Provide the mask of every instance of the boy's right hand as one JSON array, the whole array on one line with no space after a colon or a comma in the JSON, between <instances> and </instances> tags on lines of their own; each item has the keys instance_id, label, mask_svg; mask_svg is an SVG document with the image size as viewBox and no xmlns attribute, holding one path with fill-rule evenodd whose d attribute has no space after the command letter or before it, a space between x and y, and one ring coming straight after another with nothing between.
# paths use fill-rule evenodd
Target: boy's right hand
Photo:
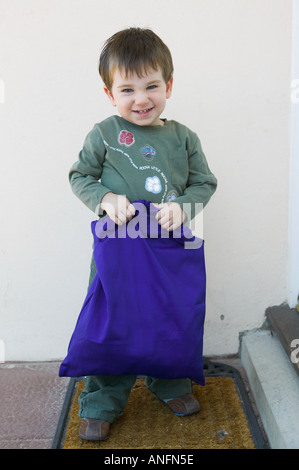
<instances>
[{"instance_id":1,"label":"boy's right hand","mask_svg":"<svg viewBox=\"0 0 299 470\"><path fill-rule=\"evenodd\" d=\"M117 225L121 225L125 223L133 217L135 213L135 208L126 197L122 195L118 195L112 192L110 192L105 194L101 201L100 206L102 210L106 212L110 219Z\"/></svg>"}]
</instances>

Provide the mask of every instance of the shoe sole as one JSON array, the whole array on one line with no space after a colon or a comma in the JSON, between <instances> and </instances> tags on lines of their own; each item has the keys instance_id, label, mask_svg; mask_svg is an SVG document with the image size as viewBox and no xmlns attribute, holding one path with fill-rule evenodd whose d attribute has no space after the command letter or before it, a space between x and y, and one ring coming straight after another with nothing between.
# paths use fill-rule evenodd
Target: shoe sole
<instances>
[{"instance_id":1,"label":"shoe sole","mask_svg":"<svg viewBox=\"0 0 299 470\"><path fill-rule=\"evenodd\" d=\"M84 440L91 441L102 441L107 440L110 436L110 434L107 436L100 438L101 437L88 438L85 436L83 436L83 435L79 433L81 432L78 433L80 438Z\"/></svg>"},{"instance_id":2,"label":"shoe sole","mask_svg":"<svg viewBox=\"0 0 299 470\"><path fill-rule=\"evenodd\" d=\"M160 399L168 408L171 412L177 416L181 417L188 416L189 416L196 413L200 411L201 408L199 404L197 408L192 410L189 412L184 413L180 413L176 411L168 404L172 399L165 400L161 399Z\"/></svg>"}]
</instances>

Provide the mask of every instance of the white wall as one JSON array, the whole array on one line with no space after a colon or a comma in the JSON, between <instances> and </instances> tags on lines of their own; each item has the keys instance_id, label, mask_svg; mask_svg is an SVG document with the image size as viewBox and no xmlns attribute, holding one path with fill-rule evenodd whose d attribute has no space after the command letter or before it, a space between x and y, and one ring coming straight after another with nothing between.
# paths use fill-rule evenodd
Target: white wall
<instances>
[{"instance_id":1,"label":"white wall","mask_svg":"<svg viewBox=\"0 0 299 470\"><path fill-rule=\"evenodd\" d=\"M298 183L299 179L299 0L292 0L292 61L291 84L291 103L290 130L290 154L289 177L289 219L288 242L288 259L287 292L287 298L289 306L293 309L299 302L299 233L299 187Z\"/></svg>"},{"instance_id":2,"label":"white wall","mask_svg":"<svg viewBox=\"0 0 299 470\"><path fill-rule=\"evenodd\" d=\"M205 355L237 353L239 332L262 325L266 307L286 300L286 268L289 146L288 141L291 35L291 0L171 0L61 0L0 0L0 79L5 83L5 102L0 104L1 212L0 267L1 271L0 300L0 338L5 344L6 360L50 360L64 357L71 333L86 294L92 243L89 224L95 217L71 192L67 177L69 168L76 158L86 135L93 125L115 112L104 95L97 71L98 56L104 40L118 30L133 25L152 28L172 49L175 68L174 92L164 116L181 121L198 133L209 162L219 181L219 188L204 213L204 230L208 281Z\"/></svg>"}]
</instances>

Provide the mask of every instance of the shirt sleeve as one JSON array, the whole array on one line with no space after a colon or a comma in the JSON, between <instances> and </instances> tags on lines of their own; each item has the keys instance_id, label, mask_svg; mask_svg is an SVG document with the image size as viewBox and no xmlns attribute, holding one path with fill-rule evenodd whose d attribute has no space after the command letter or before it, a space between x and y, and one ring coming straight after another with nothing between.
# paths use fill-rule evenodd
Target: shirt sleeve
<instances>
[{"instance_id":1,"label":"shirt sleeve","mask_svg":"<svg viewBox=\"0 0 299 470\"><path fill-rule=\"evenodd\" d=\"M192 134L192 143L188 152L188 159L189 173L185 191L182 196L180 196L174 200L184 211L184 204L189 204L187 213L188 221L189 222L205 207L216 190L217 186L217 179L211 171L209 167L199 139L196 134Z\"/></svg>"},{"instance_id":2,"label":"shirt sleeve","mask_svg":"<svg viewBox=\"0 0 299 470\"><path fill-rule=\"evenodd\" d=\"M104 195L110 191L110 189L106 187L99 181L101 177L106 153L106 149L101 134L97 125L89 132L86 138L82 149L79 154L78 159L72 166L69 172L69 181L73 192L86 206L98 215L101 215L100 203Z\"/></svg>"}]
</instances>

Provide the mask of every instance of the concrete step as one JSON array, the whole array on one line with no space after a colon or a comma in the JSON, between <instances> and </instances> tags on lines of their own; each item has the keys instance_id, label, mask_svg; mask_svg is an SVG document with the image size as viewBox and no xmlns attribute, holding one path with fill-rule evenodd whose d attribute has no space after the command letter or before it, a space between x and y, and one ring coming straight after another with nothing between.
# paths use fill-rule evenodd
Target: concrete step
<instances>
[{"instance_id":1,"label":"concrete step","mask_svg":"<svg viewBox=\"0 0 299 470\"><path fill-rule=\"evenodd\" d=\"M272 449L299 449L299 377L294 368L289 358L275 334L271 331L262 329L248 332L244 334L241 340L240 351L240 358L247 375L255 402Z\"/></svg>"}]
</instances>

